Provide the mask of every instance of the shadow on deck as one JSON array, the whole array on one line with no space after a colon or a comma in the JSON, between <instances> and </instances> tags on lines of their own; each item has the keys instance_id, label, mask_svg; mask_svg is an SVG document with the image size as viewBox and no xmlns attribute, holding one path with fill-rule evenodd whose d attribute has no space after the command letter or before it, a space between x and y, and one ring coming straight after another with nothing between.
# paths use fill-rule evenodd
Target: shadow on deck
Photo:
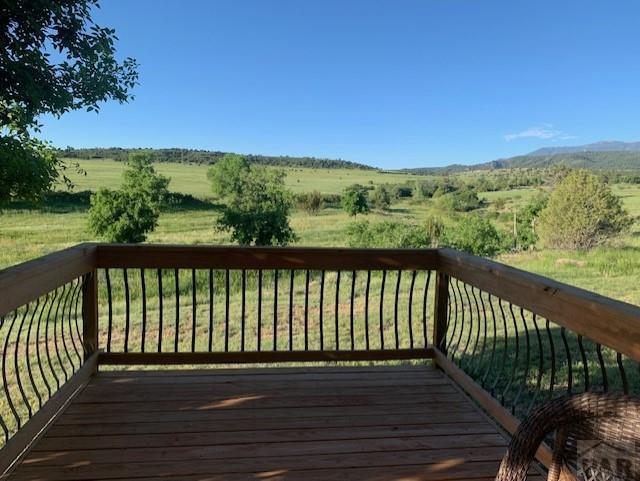
<instances>
[{"instance_id":1,"label":"shadow on deck","mask_svg":"<svg viewBox=\"0 0 640 481\"><path fill-rule=\"evenodd\" d=\"M199 371L109 371L94 376L11 475L11 480L104 480L117 479L212 480L289 479L417 480L493 479L508 442L503 435L441 372L429 367L385 367L234 369Z\"/></svg>"}]
</instances>

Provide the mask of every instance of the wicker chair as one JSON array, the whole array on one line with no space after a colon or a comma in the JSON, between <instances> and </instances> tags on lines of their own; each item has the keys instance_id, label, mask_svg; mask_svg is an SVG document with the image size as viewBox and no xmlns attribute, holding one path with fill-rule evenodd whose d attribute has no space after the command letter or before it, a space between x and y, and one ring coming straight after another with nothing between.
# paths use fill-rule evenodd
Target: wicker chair
<instances>
[{"instance_id":1,"label":"wicker chair","mask_svg":"<svg viewBox=\"0 0 640 481\"><path fill-rule=\"evenodd\" d=\"M562 472L562 479L577 479L581 481L615 481L640 480L640 398L616 394L585 393L560 397L541 406L525 419L513 437L495 481L524 481L539 446L548 435L555 433L553 460L549 470L548 481L558 481Z\"/></svg>"}]
</instances>

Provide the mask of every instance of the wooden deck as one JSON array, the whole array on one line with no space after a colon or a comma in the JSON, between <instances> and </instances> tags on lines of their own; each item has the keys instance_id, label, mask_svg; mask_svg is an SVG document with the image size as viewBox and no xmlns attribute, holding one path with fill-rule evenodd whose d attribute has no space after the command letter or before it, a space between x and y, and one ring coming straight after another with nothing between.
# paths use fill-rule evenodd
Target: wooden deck
<instances>
[{"instance_id":1,"label":"wooden deck","mask_svg":"<svg viewBox=\"0 0 640 481\"><path fill-rule=\"evenodd\" d=\"M234 369L199 371L149 371L103 372L94 377L49 429L10 476L11 481L104 480L120 479L151 480L364 480L387 481L493 479L508 442L491 422L440 371L426 367L369 367Z\"/></svg>"}]
</instances>

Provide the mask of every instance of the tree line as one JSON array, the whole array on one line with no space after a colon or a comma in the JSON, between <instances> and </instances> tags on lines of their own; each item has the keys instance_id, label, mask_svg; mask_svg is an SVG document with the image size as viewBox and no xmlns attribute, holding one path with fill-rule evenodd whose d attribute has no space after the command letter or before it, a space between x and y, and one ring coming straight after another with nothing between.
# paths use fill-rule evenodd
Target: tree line
<instances>
[{"instance_id":1,"label":"tree line","mask_svg":"<svg viewBox=\"0 0 640 481\"><path fill-rule=\"evenodd\" d=\"M227 152L176 148L150 149L139 148L131 149L114 147L108 148L77 148L68 147L57 152L59 156L70 159L109 159L121 162L128 161L130 154L143 153L148 155L152 161L204 165L212 165L222 159ZM274 156L247 154L242 156L250 163L254 164L290 167L303 167L335 169L333 168L375 170L372 166L340 159L331 159L311 157L283 156Z\"/></svg>"}]
</instances>

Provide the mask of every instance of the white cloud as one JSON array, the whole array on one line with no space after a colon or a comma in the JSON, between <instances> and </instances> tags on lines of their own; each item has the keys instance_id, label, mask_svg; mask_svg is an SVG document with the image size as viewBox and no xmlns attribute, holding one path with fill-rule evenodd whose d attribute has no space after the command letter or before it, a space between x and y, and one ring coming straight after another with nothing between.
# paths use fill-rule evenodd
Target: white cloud
<instances>
[{"instance_id":1,"label":"white cloud","mask_svg":"<svg viewBox=\"0 0 640 481\"><path fill-rule=\"evenodd\" d=\"M508 134L504 136L505 140L510 141L519 139L532 138L547 140L566 140L573 139L576 137L565 132L555 128L552 124L543 123L528 128L520 132Z\"/></svg>"}]
</instances>

